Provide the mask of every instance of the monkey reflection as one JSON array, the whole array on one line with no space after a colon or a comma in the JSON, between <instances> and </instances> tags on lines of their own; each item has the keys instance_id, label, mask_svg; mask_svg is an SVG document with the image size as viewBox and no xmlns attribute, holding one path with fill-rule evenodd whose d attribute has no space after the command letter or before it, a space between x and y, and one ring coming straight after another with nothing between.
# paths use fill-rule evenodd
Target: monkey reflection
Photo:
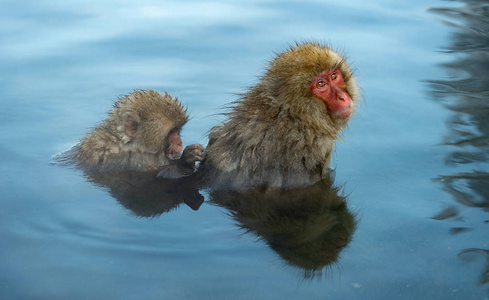
<instances>
[{"instance_id":1,"label":"monkey reflection","mask_svg":"<svg viewBox=\"0 0 489 300\"><path fill-rule=\"evenodd\" d=\"M305 278L320 276L324 267L337 262L340 252L350 242L357 223L354 215L348 210L345 197L341 196L338 188L332 186L331 175L311 186L303 188L283 190L275 190L251 189L241 192L225 190L214 190L210 191L211 202L228 209L231 215L237 222L239 227L255 234L262 239L289 264L302 269Z\"/></svg>"},{"instance_id":2,"label":"monkey reflection","mask_svg":"<svg viewBox=\"0 0 489 300\"><path fill-rule=\"evenodd\" d=\"M155 217L164 213L170 212L183 203L194 210L198 210L204 201L197 189L176 180L155 178L154 173L148 172L127 171L113 172L85 171L84 174L89 182L103 188L108 189L109 193L123 206L132 212L135 216L144 217Z\"/></svg>"}]
</instances>

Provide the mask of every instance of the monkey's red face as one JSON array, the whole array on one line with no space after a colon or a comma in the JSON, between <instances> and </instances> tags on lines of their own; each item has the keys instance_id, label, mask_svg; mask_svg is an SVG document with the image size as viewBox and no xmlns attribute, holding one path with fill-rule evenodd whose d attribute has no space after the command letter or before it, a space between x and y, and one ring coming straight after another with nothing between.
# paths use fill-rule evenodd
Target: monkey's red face
<instances>
[{"instance_id":1,"label":"monkey's red face","mask_svg":"<svg viewBox=\"0 0 489 300\"><path fill-rule=\"evenodd\" d=\"M346 92L343 77L339 69L335 69L330 71L326 71L321 73L315 77L311 84L311 90L315 96L321 99L326 105L329 113L333 118L344 119L350 117L352 110L352 102L349 94Z\"/></svg>"}]
</instances>

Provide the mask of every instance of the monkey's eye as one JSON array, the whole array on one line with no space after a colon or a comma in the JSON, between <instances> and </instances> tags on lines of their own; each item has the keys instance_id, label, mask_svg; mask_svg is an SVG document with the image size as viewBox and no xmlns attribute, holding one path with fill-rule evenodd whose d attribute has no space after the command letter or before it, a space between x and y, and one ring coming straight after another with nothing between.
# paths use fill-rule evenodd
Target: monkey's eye
<instances>
[{"instance_id":1,"label":"monkey's eye","mask_svg":"<svg viewBox=\"0 0 489 300\"><path fill-rule=\"evenodd\" d=\"M330 77L332 79L330 80L335 80L338 76L336 72L332 73Z\"/></svg>"},{"instance_id":2,"label":"monkey's eye","mask_svg":"<svg viewBox=\"0 0 489 300\"><path fill-rule=\"evenodd\" d=\"M321 80L322 81L318 81L316 84L317 89L318 88L322 88L322 87L326 86L326 82Z\"/></svg>"}]
</instances>

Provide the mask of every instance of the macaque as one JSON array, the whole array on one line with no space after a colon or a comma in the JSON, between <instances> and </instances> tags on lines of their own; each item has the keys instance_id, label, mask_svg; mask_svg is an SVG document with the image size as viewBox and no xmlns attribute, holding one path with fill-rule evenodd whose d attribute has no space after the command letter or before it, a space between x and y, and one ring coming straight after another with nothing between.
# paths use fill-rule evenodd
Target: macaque
<instances>
[{"instance_id":1,"label":"macaque","mask_svg":"<svg viewBox=\"0 0 489 300\"><path fill-rule=\"evenodd\" d=\"M344 57L325 46L315 43L305 43L297 45L278 55L272 62L258 84L251 88L232 107L224 123L213 128L210 133L209 140L200 169L204 179L212 178L214 184L237 189L255 186L290 188L310 185L320 180L329 171L331 155L335 142L353 114L360 97L359 89L352 72Z\"/></svg>"},{"instance_id":2,"label":"macaque","mask_svg":"<svg viewBox=\"0 0 489 300\"><path fill-rule=\"evenodd\" d=\"M187 146L184 151L179 131L188 120L186 110L178 100L165 93L164 95L152 90L137 90L116 102L107 119L84 137L72 149L54 158L59 162L72 164L87 172L135 171L154 172L162 171L166 176L174 178L193 173L196 161L201 161L203 147L198 144Z\"/></svg>"}]
</instances>

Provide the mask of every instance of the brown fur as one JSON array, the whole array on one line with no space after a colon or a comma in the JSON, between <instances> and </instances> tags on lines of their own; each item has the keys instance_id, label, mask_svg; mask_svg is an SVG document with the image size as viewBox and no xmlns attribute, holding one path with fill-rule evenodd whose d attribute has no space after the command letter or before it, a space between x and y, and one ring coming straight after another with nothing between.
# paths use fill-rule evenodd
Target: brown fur
<instances>
[{"instance_id":1,"label":"brown fur","mask_svg":"<svg viewBox=\"0 0 489 300\"><path fill-rule=\"evenodd\" d=\"M163 94L149 90L137 90L116 102L107 119L84 137L78 144L68 151L54 159L60 162L73 164L86 171L94 170L101 171L119 171L123 170L140 171L158 171L161 167L169 164L167 135L172 131L180 131L181 127L187 122L188 118L186 111L178 100L167 93Z\"/></svg>"},{"instance_id":2,"label":"brown fur","mask_svg":"<svg viewBox=\"0 0 489 300\"><path fill-rule=\"evenodd\" d=\"M304 43L291 48L276 57L259 83L242 96L235 104L227 115L228 119L222 124L213 128L209 136L209 141L201 166L205 178L214 178L217 184L230 185L233 189L251 186L291 187L310 185L320 180L329 168L332 149L348 119L336 119L331 117L324 102L312 94L310 87L313 78L321 72L337 68L342 72L345 82L345 90L351 97L353 106L357 105L360 95L352 71L347 65L344 58L326 46L314 43Z\"/></svg>"}]
</instances>

